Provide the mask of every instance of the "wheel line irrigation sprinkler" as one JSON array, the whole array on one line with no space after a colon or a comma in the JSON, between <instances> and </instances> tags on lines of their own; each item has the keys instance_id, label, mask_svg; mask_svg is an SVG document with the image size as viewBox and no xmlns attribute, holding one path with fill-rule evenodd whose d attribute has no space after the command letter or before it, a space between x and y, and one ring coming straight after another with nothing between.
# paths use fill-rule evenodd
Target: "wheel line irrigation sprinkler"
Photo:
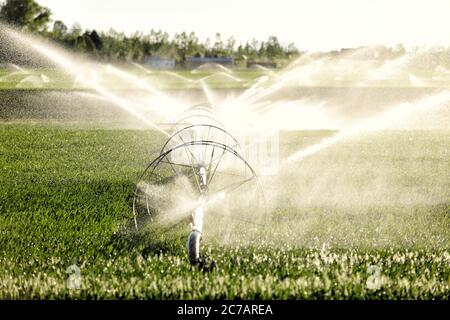
<instances>
[{"instance_id":1,"label":"wheel line irrigation sprinkler","mask_svg":"<svg viewBox=\"0 0 450 320\"><path fill-rule=\"evenodd\" d=\"M211 207L216 205L223 206L223 199L251 182L256 182L250 187L258 196L250 200L256 203L264 197L262 186L255 171L241 154L240 146L237 140L216 117L213 107L203 105L193 107L180 115L179 119L172 124L171 134L163 145L159 154L154 160L150 162L141 175L136 186L133 202L134 223L137 231L141 228L138 217L143 214L151 218L152 223L159 216L163 220L168 219L170 226L165 228L163 233L190 220L191 228L187 243L188 258L193 265L200 261L200 245L204 230L204 220L210 213ZM189 197L182 214L178 214L172 222L160 212L155 197L165 197L163 204L171 207L171 197L181 194ZM163 193L159 188L158 195L148 190L151 186L166 189ZM240 216L231 219L250 223L253 221L242 219L241 212L236 212Z\"/></svg>"}]
</instances>

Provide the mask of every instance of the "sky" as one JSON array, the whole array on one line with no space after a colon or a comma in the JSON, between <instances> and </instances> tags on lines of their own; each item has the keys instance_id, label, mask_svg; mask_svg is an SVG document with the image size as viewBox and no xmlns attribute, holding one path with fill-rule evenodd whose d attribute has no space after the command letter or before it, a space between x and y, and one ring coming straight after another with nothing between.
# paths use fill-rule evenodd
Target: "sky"
<instances>
[{"instance_id":1,"label":"sky","mask_svg":"<svg viewBox=\"0 0 450 320\"><path fill-rule=\"evenodd\" d=\"M264 40L270 35L276 35L284 46L293 41L300 50L318 51L377 44L392 45L403 43L406 47L439 45L450 46L450 0L308 0L304 1L300 0L193 0L189 1L181 0L82 0L72 1L50 0L36 0L42 5L46 6L52 10L54 20L61 20L70 27L76 21L84 28L106 31L111 28L130 34L135 31L147 32L153 29L166 31L171 35L177 32L194 31L202 41L209 37L213 40L216 32L221 33L223 41L232 36L242 42L253 39Z\"/></svg>"}]
</instances>

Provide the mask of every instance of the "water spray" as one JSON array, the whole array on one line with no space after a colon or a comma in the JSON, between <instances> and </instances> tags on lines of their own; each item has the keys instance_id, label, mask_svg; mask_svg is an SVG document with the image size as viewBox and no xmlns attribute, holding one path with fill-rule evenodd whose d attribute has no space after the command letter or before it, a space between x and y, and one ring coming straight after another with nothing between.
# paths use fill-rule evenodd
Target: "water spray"
<instances>
[{"instance_id":1,"label":"water spray","mask_svg":"<svg viewBox=\"0 0 450 320\"><path fill-rule=\"evenodd\" d=\"M82 72L82 64L78 63L64 52L31 37L22 35L12 30L5 28L5 31L11 38L21 42L26 42L28 46L60 67L67 72L75 76L79 83L89 88L94 90L109 101L144 122L144 123L168 137L171 136L165 130L146 117L140 110L145 109L149 109L148 105L144 105L134 102L129 101L117 95L96 79L95 69L89 68L85 66L85 73ZM109 65L106 69L111 73L139 87L148 91L162 100L164 104L169 104L173 107L181 108L179 103L167 97L155 89L143 83L140 79L136 77Z\"/></svg>"},{"instance_id":2,"label":"water spray","mask_svg":"<svg viewBox=\"0 0 450 320\"><path fill-rule=\"evenodd\" d=\"M420 112L426 111L434 108L438 108L444 105L450 101L450 91L443 91L443 92L420 99L413 104L411 103L402 103L377 116L368 119L346 129L340 131L333 136L326 138L320 142L300 150L288 157L285 161L289 163L290 162L300 161L307 157L311 156L348 138L367 132L379 130L393 124L398 121L407 118Z\"/></svg>"}]
</instances>

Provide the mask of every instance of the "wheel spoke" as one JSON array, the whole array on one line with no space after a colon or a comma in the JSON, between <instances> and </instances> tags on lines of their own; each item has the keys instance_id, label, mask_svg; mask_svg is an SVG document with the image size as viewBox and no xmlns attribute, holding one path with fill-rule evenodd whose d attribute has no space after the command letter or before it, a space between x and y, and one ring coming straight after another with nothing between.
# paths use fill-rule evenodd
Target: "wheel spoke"
<instances>
[{"instance_id":1,"label":"wheel spoke","mask_svg":"<svg viewBox=\"0 0 450 320\"><path fill-rule=\"evenodd\" d=\"M174 166L178 166L188 168L190 169L191 167L191 165L179 163L166 161L162 161L159 163L164 163L173 165Z\"/></svg>"},{"instance_id":2,"label":"wheel spoke","mask_svg":"<svg viewBox=\"0 0 450 320\"><path fill-rule=\"evenodd\" d=\"M199 192L201 190L200 183L198 179L197 174L195 172L194 166L195 166L193 162L192 163L193 158L189 158L190 162L191 162L191 166L193 174L195 178L196 183L197 183L198 188Z\"/></svg>"},{"instance_id":3,"label":"wheel spoke","mask_svg":"<svg viewBox=\"0 0 450 320\"><path fill-rule=\"evenodd\" d=\"M219 165L221 160L222 160L224 153L225 155L226 149L224 149L219 159L220 160L218 160L213 172L208 181L207 186L209 187L210 184L215 174L215 172L217 169L218 165Z\"/></svg>"},{"instance_id":4,"label":"wheel spoke","mask_svg":"<svg viewBox=\"0 0 450 320\"><path fill-rule=\"evenodd\" d=\"M206 153L208 146L209 145L205 144L205 148L203 154L203 162L205 161ZM206 140L209 140L210 133L211 127L209 125L208 129L208 132Z\"/></svg>"},{"instance_id":5,"label":"wheel spoke","mask_svg":"<svg viewBox=\"0 0 450 320\"><path fill-rule=\"evenodd\" d=\"M191 155L193 159L194 159L196 163L199 163L195 156L188 147L185 146L184 149L186 150L187 148L187 150ZM184 143L182 144L186 144L186 143L181 136L179 136L181 140ZM191 162L192 164L192 160L191 158Z\"/></svg>"},{"instance_id":6,"label":"wheel spoke","mask_svg":"<svg viewBox=\"0 0 450 320\"><path fill-rule=\"evenodd\" d=\"M172 162L171 163L167 157L168 156L164 156L164 158L168 161L165 161L165 163L169 163L176 176L180 178L182 177L176 169L175 171L175 169ZM190 189L187 187L185 185L183 181L185 180L181 179L180 180L182 181L183 187L181 188L185 189L186 192L190 192ZM187 175L184 175L183 173L183 177L185 177L189 179L191 176L191 174ZM175 183L177 180L178 179L174 179ZM174 176L170 177L173 178L173 177ZM194 173L195 175L195 172Z\"/></svg>"},{"instance_id":7,"label":"wheel spoke","mask_svg":"<svg viewBox=\"0 0 450 320\"><path fill-rule=\"evenodd\" d=\"M209 176L211 169L214 155L215 147L214 145L211 153L210 160L210 161L208 165L208 168L207 175L209 179Z\"/></svg>"},{"instance_id":8,"label":"wheel spoke","mask_svg":"<svg viewBox=\"0 0 450 320\"><path fill-rule=\"evenodd\" d=\"M146 212L153 217L157 214L155 222L162 222L160 231L166 232L184 223L190 221L193 210L200 205L198 201L191 202L192 198L199 197L209 199L201 205L208 206L217 200L221 201L222 195L233 194L246 203L245 198L240 198L240 193L233 192L239 189L241 193L249 191L248 187L253 188L253 184L247 184L255 179L259 183L256 174L241 154L238 142L224 129L206 124L190 125L174 133L161 150L160 155L148 165L142 174L142 184L137 186L133 206L133 212L136 204L140 207L136 212L140 215ZM187 203L172 212L171 211L175 202L170 200L170 192L181 190L180 196L186 196ZM153 200L154 196L163 199L167 195L168 201L163 202L159 208L155 207ZM229 140L222 140L222 131L224 135L229 135L234 141L228 144ZM206 181L200 181L203 176L204 171L200 166L206 168ZM179 122L172 127L177 129L185 123ZM237 219L245 223L257 224L252 221ZM192 207L191 209L185 212L186 207ZM135 215L135 224L137 228L137 219ZM202 173L202 177L199 173L200 168ZM214 205L211 210L216 210ZM165 216L166 210L169 215ZM194 132L195 137L191 138Z\"/></svg>"},{"instance_id":9,"label":"wheel spoke","mask_svg":"<svg viewBox=\"0 0 450 320\"><path fill-rule=\"evenodd\" d=\"M230 184L215 192L214 195L217 195L223 192L230 193L236 190L243 185L255 179L257 177L253 176L252 177L241 181ZM232 188L229 190L227 189Z\"/></svg>"}]
</instances>

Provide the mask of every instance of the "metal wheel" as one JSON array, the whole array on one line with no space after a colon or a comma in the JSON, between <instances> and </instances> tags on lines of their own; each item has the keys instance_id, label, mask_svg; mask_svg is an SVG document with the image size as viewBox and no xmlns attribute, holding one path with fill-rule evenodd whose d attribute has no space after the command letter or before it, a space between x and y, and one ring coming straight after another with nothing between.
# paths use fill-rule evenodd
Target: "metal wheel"
<instances>
[{"instance_id":1,"label":"metal wheel","mask_svg":"<svg viewBox=\"0 0 450 320\"><path fill-rule=\"evenodd\" d=\"M188 239L188 254L189 260L191 264L197 264L200 260L200 247L201 233L195 230L193 231L191 231L191 232Z\"/></svg>"},{"instance_id":2,"label":"metal wheel","mask_svg":"<svg viewBox=\"0 0 450 320\"><path fill-rule=\"evenodd\" d=\"M166 233L191 225L191 230L188 240L188 254L190 262L196 264L200 256L200 239L205 237L218 239L230 237L233 231L239 231L234 227L236 222L255 224L257 215L263 216L264 198L262 187L254 170L239 152L239 144L233 136L217 122L204 124L206 117L196 115L184 116L173 127L173 133L161 149L159 156L150 163L144 171L137 185L133 202L134 217L136 228L151 228L156 232Z\"/></svg>"}]
</instances>

